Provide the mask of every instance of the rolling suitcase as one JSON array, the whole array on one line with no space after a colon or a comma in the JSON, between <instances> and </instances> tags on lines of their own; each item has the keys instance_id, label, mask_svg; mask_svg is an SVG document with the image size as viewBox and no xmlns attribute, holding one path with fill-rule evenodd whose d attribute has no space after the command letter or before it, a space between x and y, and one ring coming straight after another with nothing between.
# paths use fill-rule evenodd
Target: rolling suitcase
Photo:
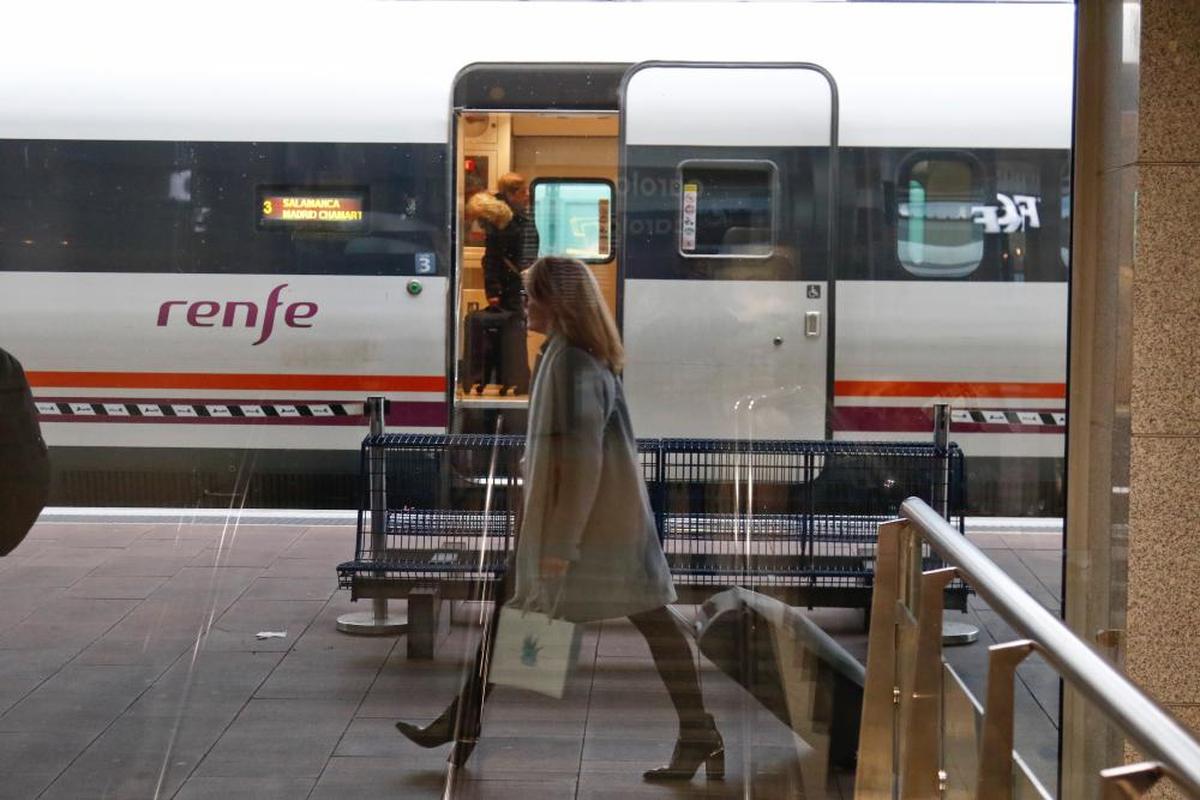
<instances>
[{"instance_id":1,"label":"rolling suitcase","mask_svg":"<svg viewBox=\"0 0 1200 800\"><path fill-rule=\"evenodd\" d=\"M502 347L501 372L502 382L513 394L527 394L530 386L530 372L528 358L526 323L523 314L511 313L509 319L502 330L501 349Z\"/></svg>"},{"instance_id":2,"label":"rolling suitcase","mask_svg":"<svg viewBox=\"0 0 1200 800\"><path fill-rule=\"evenodd\" d=\"M463 369L462 386L464 391L482 394L485 387L492 384L501 386L501 395L528 392L529 376L525 339L525 324L521 314L490 306L470 313L466 317L467 340L465 364Z\"/></svg>"},{"instance_id":3,"label":"rolling suitcase","mask_svg":"<svg viewBox=\"0 0 1200 800\"><path fill-rule=\"evenodd\" d=\"M469 313L466 319L467 339L466 356L463 374L463 390L482 394L485 386L492 384L503 384L502 375L503 345L504 332L509 323L512 313L493 306L489 306Z\"/></svg>"}]
</instances>

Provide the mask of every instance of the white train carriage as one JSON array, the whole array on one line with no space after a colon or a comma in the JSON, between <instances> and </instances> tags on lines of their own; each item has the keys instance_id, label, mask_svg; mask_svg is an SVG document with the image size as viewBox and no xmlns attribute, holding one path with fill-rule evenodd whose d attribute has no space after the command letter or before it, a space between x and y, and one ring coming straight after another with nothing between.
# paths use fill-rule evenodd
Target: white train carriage
<instances>
[{"instance_id":1,"label":"white train carriage","mask_svg":"<svg viewBox=\"0 0 1200 800\"><path fill-rule=\"evenodd\" d=\"M1071 4L714 3L258 3L73 5L51 2L12 10L0 89L0 343L25 362L58 468L58 502L146 502L350 505L366 395L387 395L392 430L423 430L517 428L525 399L465 385L465 318L483 302L480 234L463 220L464 199L512 169L531 179L543 252L569 252L590 261L621 324L629 353L626 380L637 432L644 436L926 439L933 402L955 406L954 435L969 457L973 509L982 513L1052 513L1059 507L1064 433L1073 19Z\"/></svg>"}]
</instances>

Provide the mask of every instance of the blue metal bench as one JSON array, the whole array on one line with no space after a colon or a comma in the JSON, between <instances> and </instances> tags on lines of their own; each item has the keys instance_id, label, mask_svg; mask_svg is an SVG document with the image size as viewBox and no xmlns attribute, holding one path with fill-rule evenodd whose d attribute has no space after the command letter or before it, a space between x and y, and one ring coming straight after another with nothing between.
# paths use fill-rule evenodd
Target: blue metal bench
<instances>
[{"instance_id":1,"label":"blue metal bench","mask_svg":"<svg viewBox=\"0 0 1200 800\"><path fill-rule=\"evenodd\" d=\"M700 602L719 590L738 585L768 594L794 605L868 608L873 574L873 551L878 523L894 517L906 496L921 496L962 526L964 456L954 444L912 443L640 439L639 455L659 533L682 602ZM362 443L364 484L354 560L338 565L339 585L350 590L352 599L409 597L410 656L432 655L433 614L440 600L491 599L491 588L504 572L512 546L521 494L520 463L524 442L521 436L371 434ZM948 606L963 607L966 593L951 591Z\"/></svg>"},{"instance_id":2,"label":"blue metal bench","mask_svg":"<svg viewBox=\"0 0 1200 800\"><path fill-rule=\"evenodd\" d=\"M664 439L661 444L658 494L661 499L660 532L677 587L690 599L702 600L719 589L737 585L772 595L794 605L868 608L873 574L873 554L878 524L896 516L901 502L910 495L922 497L962 525L964 467L962 451L953 443L941 448L929 443L763 440ZM961 605L961 597L953 595L951 606Z\"/></svg>"}]
</instances>

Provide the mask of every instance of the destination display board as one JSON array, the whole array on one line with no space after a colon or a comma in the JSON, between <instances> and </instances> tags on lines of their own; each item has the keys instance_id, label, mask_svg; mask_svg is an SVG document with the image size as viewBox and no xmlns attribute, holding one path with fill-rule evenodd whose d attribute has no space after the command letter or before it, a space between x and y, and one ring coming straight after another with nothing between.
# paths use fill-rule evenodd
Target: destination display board
<instances>
[{"instance_id":1,"label":"destination display board","mask_svg":"<svg viewBox=\"0 0 1200 800\"><path fill-rule=\"evenodd\" d=\"M366 188L338 188L334 189L279 187L263 187L258 190L258 228L263 229L341 230L362 230L366 228L368 204Z\"/></svg>"}]
</instances>

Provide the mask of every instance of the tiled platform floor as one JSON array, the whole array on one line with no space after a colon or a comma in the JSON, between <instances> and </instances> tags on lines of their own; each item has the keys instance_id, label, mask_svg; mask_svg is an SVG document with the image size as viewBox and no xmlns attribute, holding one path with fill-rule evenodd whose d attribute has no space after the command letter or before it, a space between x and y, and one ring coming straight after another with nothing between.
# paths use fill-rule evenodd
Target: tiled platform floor
<instances>
[{"instance_id":1,"label":"tiled platform floor","mask_svg":"<svg viewBox=\"0 0 1200 800\"><path fill-rule=\"evenodd\" d=\"M826 788L805 786L804 744L709 664L703 674L706 698L728 743L728 780L665 786L643 784L639 772L668 758L674 727L672 711L639 635L624 621L588 626L579 669L562 701L498 689L488 707L484 739L467 767L447 788L446 748L422 751L393 731L394 719L429 720L450 700L470 645L470 627L454 626L434 662L407 662L402 640L346 636L335 630L338 615L365 608L337 590L333 566L352 552L353 530L344 526L177 524L108 524L41 523L0 567L0 799L231 799L516 798L850 797L851 775L834 775ZM1053 787L1058 681L1043 663L1023 665L1017 737L1041 778ZM1058 536L983 534L975 540L1046 605L1058 607ZM948 651L978 694L985 680L985 645L1008 634L985 606L975 602L969 617L983 628L981 643ZM861 658L866 654L860 612L822 609L813 615ZM259 631L287 631L287 638L256 639Z\"/></svg>"}]
</instances>

